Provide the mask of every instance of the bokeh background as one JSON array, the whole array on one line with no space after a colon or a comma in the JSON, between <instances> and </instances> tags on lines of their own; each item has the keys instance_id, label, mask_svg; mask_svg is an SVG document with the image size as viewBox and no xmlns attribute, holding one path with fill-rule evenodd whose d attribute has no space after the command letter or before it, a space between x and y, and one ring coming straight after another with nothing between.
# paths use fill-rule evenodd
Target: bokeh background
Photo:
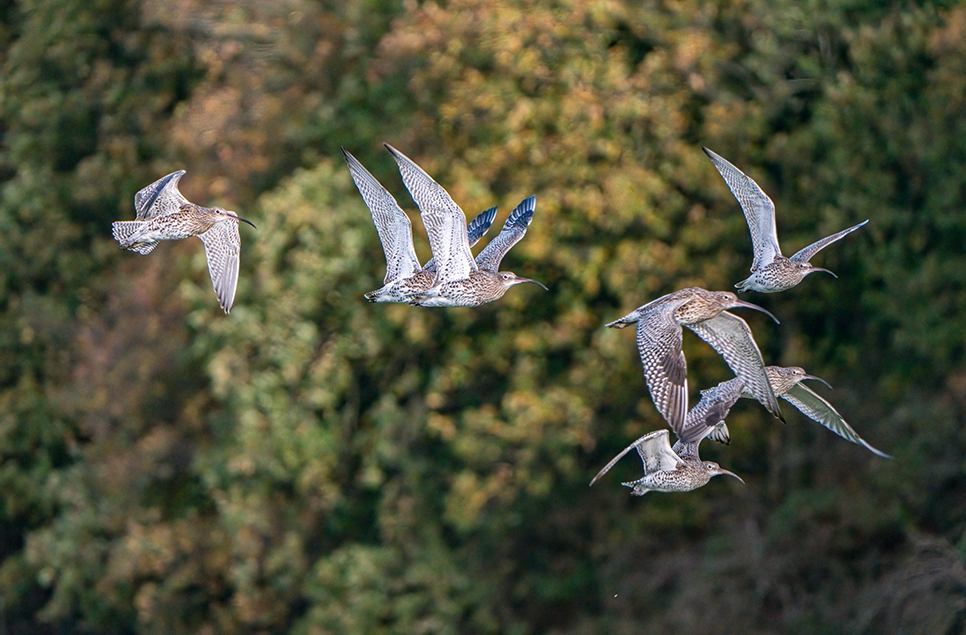
<instances>
[{"instance_id":1,"label":"bokeh background","mask_svg":"<svg viewBox=\"0 0 966 635\"><path fill-rule=\"evenodd\" d=\"M453 0L435 3L412 0L5 0L0 12L0 634L99 633L493 634L700 633L963 633L966 620L966 3L856 0ZM723 290L747 276L751 240L736 202L700 148L705 144L754 177L777 203L779 234L787 253L866 218L870 224L815 258L840 279L816 274L782 295L749 295L783 321L744 311L768 363L802 366L836 386L821 390L869 442L896 457L889 462L835 436L785 405L786 427L746 399L732 411L730 448L705 444L704 455L743 475L748 485L722 478L691 494L632 497L618 483L640 472L630 457L592 489L587 484L600 466L635 437L664 425L646 393L632 333L601 326L659 295L693 284ZM361 159L412 214L420 257L428 258L428 242L383 141L421 162L470 214L498 203L497 227L521 198L537 195L535 222L503 266L548 284L550 293L526 284L483 308L435 310L365 303L361 294L380 286L385 269L376 231L338 153L343 145ZM133 192L181 167L188 199L233 208L259 226L243 227L242 274L234 311L225 317L213 296L200 241L165 243L147 258L116 249L109 222L133 217ZM684 340L693 394L731 376L719 356L688 332Z\"/></svg>"}]
</instances>

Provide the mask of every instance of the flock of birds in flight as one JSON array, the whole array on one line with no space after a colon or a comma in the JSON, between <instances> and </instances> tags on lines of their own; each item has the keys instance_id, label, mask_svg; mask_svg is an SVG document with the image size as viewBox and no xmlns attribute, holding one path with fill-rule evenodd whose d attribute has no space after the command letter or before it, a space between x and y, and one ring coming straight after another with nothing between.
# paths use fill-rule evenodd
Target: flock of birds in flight
<instances>
[{"instance_id":1,"label":"flock of birds in flight","mask_svg":"<svg viewBox=\"0 0 966 635\"><path fill-rule=\"evenodd\" d=\"M672 448L666 428L651 432L637 439L609 462L591 481L591 486L634 448L640 454L645 476L624 484L638 497L650 491L685 492L705 485L712 477L723 473L741 480L737 475L699 457L698 446L706 438L726 445L731 439L725 420L739 397L756 398L771 414L784 421L777 399L781 397L807 416L842 437L882 457L891 458L862 439L830 403L802 383L805 379L827 383L797 367L766 366L747 322L727 310L740 307L758 310L779 321L761 306L739 300L735 294L692 287L676 291L648 303L606 326L618 329L636 323L637 344L649 392L656 408L679 439ZM420 211L434 257L421 267L415 252L410 220L393 197L354 156L342 149L351 176L371 214L386 257L387 271L382 287L364 295L371 302L407 303L419 307L477 306L500 299L510 287L527 281L546 289L540 282L498 269L503 258L525 234L535 212L535 197L526 198L510 213L499 234L474 259L471 250L492 225L498 208L486 209L467 224L466 216L445 189L408 157L386 144L397 164L402 180ZM229 210L192 204L179 192L177 184L186 171L180 170L158 180L135 194L136 220L113 222L113 235L121 247L147 256L160 242L198 236L204 244L212 283L222 309L230 313L238 281L240 245L239 221L255 225ZM810 272L835 273L812 265L810 260L818 251L865 225L868 220L824 238L787 257L782 255L777 236L774 204L755 182L725 159L705 148L708 156L741 206L750 230L754 254L750 277L735 285L738 292L776 293L797 286ZM700 401L689 410L686 360L682 350L684 325L713 347L737 376L701 393Z\"/></svg>"}]
</instances>

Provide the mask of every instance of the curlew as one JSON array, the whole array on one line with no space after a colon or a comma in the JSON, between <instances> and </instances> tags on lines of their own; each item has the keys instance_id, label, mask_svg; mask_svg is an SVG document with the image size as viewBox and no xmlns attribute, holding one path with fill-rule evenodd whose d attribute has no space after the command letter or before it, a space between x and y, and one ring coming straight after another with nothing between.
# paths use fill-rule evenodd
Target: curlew
<instances>
[{"instance_id":1,"label":"curlew","mask_svg":"<svg viewBox=\"0 0 966 635\"><path fill-rule=\"evenodd\" d=\"M765 370L775 395L784 399L805 415L848 441L860 445L880 457L893 458L869 444L851 427L830 403L801 382L805 380L816 380L828 385L823 379L806 373L801 367L768 366ZM674 430L683 442L693 442L709 437L717 441L727 443L730 438L724 420L737 400L742 397L752 397L741 378L736 377L702 392L700 402L689 411L683 426Z\"/></svg>"},{"instance_id":2,"label":"curlew","mask_svg":"<svg viewBox=\"0 0 966 635\"><path fill-rule=\"evenodd\" d=\"M408 294L423 292L431 288L435 281L437 268L435 258L431 258L424 266L420 266L414 250L411 222L394 198L356 158L343 148L342 152L354 182L371 213L385 255L387 268L383 288L367 293L364 297L371 302L409 302ZM497 208L493 207L480 213L467 227L467 236L470 247L476 244L489 229L497 213Z\"/></svg>"},{"instance_id":3,"label":"curlew","mask_svg":"<svg viewBox=\"0 0 966 635\"><path fill-rule=\"evenodd\" d=\"M498 271L497 268L506 252L523 237L531 220L535 205L534 197L528 198L510 214L500 234L480 254L478 259L473 258L467 237L466 220L464 213L445 190L413 161L386 143L398 165L403 181L420 210L437 266L435 285L424 292L410 294L409 303L424 307L461 306L476 306L497 300L512 286L526 282L547 288L535 280L519 277L511 272Z\"/></svg>"},{"instance_id":4,"label":"curlew","mask_svg":"<svg viewBox=\"0 0 966 635\"><path fill-rule=\"evenodd\" d=\"M745 216L751 234L754 255L750 277L734 285L740 294L750 290L766 293L780 292L798 285L808 274L819 271L838 277L831 271L811 265L810 260L817 252L866 224L868 220L817 241L787 258L782 255L777 236L774 203L753 180L729 162L707 148L703 148L739 203Z\"/></svg>"},{"instance_id":5,"label":"curlew","mask_svg":"<svg viewBox=\"0 0 966 635\"><path fill-rule=\"evenodd\" d=\"M757 399L774 415L784 421L774 393L766 375L760 351L746 322L725 309L740 307L751 308L765 313L777 322L773 315L759 306L740 300L731 292L713 292L694 287L673 292L642 306L606 327L621 328L637 323L637 342L647 385L656 407L674 430L682 430L688 409L688 397L686 361L682 350L683 326L687 326L716 350Z\"/></svg>"},{"instance_id":6,"label":"curlew","mask_svg":"<svg viewBox=\"0 0 966 635\"><path fill-rule=\"evenodd\" d=\"M190 202L178 191L178 183L185 171L179 170L160 179L136 193L135 198L136 219L132 221L117 221L112 224L113 236L121 248L147 255L163 240L178 240L197 235L204 244L210 276L221 307L227 315L232 307L238 280L240 246L239 221L256 227L249 221L239 217L235 212L216 207L204 207Z\"/></svg>"},{"instance_id":7,"label":"curlew","mask_svg":"<svg viewBox=\"0 0 966 635\"><path fill-rule=\"evenodd\" d=\"M635 481L621 483L627 487L631 487L633 496L642 496L650 491L671 492L687 492L698 488L708 483L713 476L728 475L744 482L739 476L722 468L715 462L701 461L697 449L700 441L685 443L678 441L672 450L669 441L668 430L663 429L648 433L638 439L613 458L591 481L591 486L611 469L618 461L632 449L636 449L642 460L645 476Z\"/></svg>"}]
</instances>

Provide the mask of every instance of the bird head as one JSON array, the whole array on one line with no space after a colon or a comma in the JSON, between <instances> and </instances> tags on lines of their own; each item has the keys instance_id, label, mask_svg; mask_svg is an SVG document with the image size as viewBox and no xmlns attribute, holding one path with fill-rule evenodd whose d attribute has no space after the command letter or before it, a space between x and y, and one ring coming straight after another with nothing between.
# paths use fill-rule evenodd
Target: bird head
<instances>
[{"instance_id":1,"label":"bird head","mask_svg":"<svg viewBox=\"0 0 966 635\"><path fill-rule=\"evenodd\" d=\"M212 208L219 220L223 220L232 219L232 220L244 222L250 225L254 228L257 227L252 222L246 219L239 217L235 212L216 207Z\"/></svg>"},{"instance_id":2,"label":"bird head","mask_svg":"<svg viewBox=\"0 0 966 635\"><path fill-rule=\"evenodd\" d=\"M502 284L507 288L522 283L527 282L535 284L546 290L548 290L546 286L539 282L531 279L519 277L513 272L499 272L499 277Z\"/></svg>"},{"instance_id":3,"label":"bird head","mask_svg":"<svg viewBox=\"0 0 966 635\"><path fill-rule=\"evenodd\" d=\"M776 323L780 323L776 317L764 308L752 303L743 301L738 299L737 295L731 292L715 292L715 295L720 303L727 309L740 307L753 309L764 313L773 319Z\"/></svg>"},{"instance_id":4,"label":"bird head","mask_svg":"<svg viewBox=\"0 0 966 635\"><path fill-rule=\"evenodd\" d=\"M793 386L804 380L815 380L820 382L831 388L830 384L822 378L809 374L802 367L790 367L770 366L766 368L766 372L776 394L784 394Z\"/></svg>"},{"instance_id":5,"label":"bird head","mask_svg":"<svg viewBox=\"0 0 966 635\"><path fill-rule=\"evenodd\" d=\"M730 471L724 469L714 462L704 462L704 466L707 472L710 476L725 475L732 476L744 484L744 481L737 475Z\"/></svg>"}]
</instances>

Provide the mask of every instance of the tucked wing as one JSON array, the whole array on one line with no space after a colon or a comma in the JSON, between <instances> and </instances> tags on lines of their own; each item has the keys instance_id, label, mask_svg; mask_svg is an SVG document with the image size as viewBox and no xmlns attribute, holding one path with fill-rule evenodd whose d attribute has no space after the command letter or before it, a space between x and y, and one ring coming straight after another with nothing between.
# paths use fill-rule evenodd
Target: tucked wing
<instances>
[{"instance_id":1,"label":"tucked wing","mask_svg":"<svg viewBox=\"0 0 966 635\"><path fill-rule=\"evenodd\" d=\"M210 276L216 295L224 312L229 313L232 306L238 281L240 246L240 237L237 222L231 221L215 222L213 227L198 236L204 242Z\"/></svg>"},{"instance_id":2,"label":"tucked wing","mask_svg":"<svg viewBox=\"0 0 966 635\"><path fill-rule=\"evenodd\" d=\"M754 272L772 262L781 252L777 236L774 205L772 201L754 181L725 159L705 147L704 150L738 201L746 218L752 239L754 255L751 271Z\"/></svg>"},{"instance_id":3,"label":"tucked wing","mask_svg":"<svg viewBox=\"0 0 966 635\"><path fill-rule=\"evenodd\" d=\"M437 269L436 284L465 279L469 277L471 272L478 269L469 247L465 214L444 189L413 161L386 143L386 148L391 152L398 165L403 181L420 210L422 219L427 232Z\"/></svg>"},{"instance_id":4,"label":"tucked wing","mask_svg":"<svg viewBox=\"0 0 966 635\"><path fill-rule=\"evenodd\" d=\"M855 231L868 223L868 220L824 238L804 248L791 256L790 260L801 263L808 263L816 253L827 246L839 240L850 233Z\"/></svg>"},{"instance_id":5,"label":"tucked wing","mask_svg":"<svg viewBox=\"0 0 966 635\"><path fill-rule=\"evenodd\" d=\"M469 246L472 247L486 234L496 216L498 207L491 207L477 215L469 224L467 228ZM423 271L434 273L436 272L436 265L435 258L431 258L423 267Z\"/></svg>"},{"instance_id":6,"label":"tucked wing","mask_svg":"<svg viewBox=\"0 0 966 635\"><path fill-rule=\"evenodd\" d=\"M717 425L722 422L729 414L730 410L741 396L744 383L741 378L736 378L722 382L713 388L701 392L701 400L688 412L682 431L674 430L684 443L696 442L710 435Z\"/></svg>"},{"instance_id":7,"label":"tucked wing","mask_svg":"<svg viewBox=\"0 0 966 635\"><path fill-rule=\"evenodd\" d=\"M180 170L165 176L137 192L135 198L136 220L145 221L160 216L164 216L179 210L182 205L189 203L179 191L178 186L181 177L185 174L185 170Z\"/></svg>"},{"instance_id":8,"label":"tucked wing","mask_svg":"<svg viewBox=\"0 0 966 635\"><path fill-rule=\"evenodd\" d=\"M409 277L420 268L413 244L411 222L394 198L356 158L343 148L342 151L354 182L370 211L380 239L387 262L387 268L384 284Z\"/></svg>"},{"instance_id":9,"label":"tucked wing","mask_svg":"<svg viewBox=\"0 0 966 635\"><path fill-rule=\"evenodd\" d=\"M714 348L725 360L736 376L742 380L744 387L774 415L784 421L772 387L768 379L760 351L746 322L736 315L723 311L716 317L690 325L691 329Z\"/></svg>"},{"instance_id":10,"label":"tucked wing","mask_svg":"<svg viewBox=\"0 0 966 635\"><path fill-rule=\"evenodd\" d=\"M861 445L878 456L885 458L892 458L891 456L880 451L870 445L855 432L838 412L824 399L805 385L798 383L781 396L786 400L811 419L821 424L838 435L854 443Z\"/></svg>"},{"instance_id":11,"label":"tucked wing","mask_svg":"<svg viewBox=\"0 0 966 635\"><path fill-rule=\"evenodd\" d=\"M503 258L512 247L523 238L529 225L532 221L533 214L535 210L535 197L531 196L520 203L510 214L505 222L499 235L490 242L476 258L476 263L481 270L497 272Z\"/></svg>"},{"instance_id":12,"label":"tucked wing","mask_svg":"<svg viewBox=\"0 0 966 635\"><path fill-rule=\"evenodd\" d=\"M687 374L686 362L682 349L682 328L673 319L674 310L681 302L656 305L652 310L644 312L638 319L637 336L637 343L646 381L653 401L657 409L665 418L673 430L683 429L688 403Z\"/></svg>"},{"instance_id":13,"label":"tucked wing","mask_svg":"<svg viewBox=\"0 0 966 635\"><path fill-rule=\"evenodd\" d=\"M617 462L633 449L637 449L644 464L645 474L654 471L671 470L675 469L679 459L672 451L669 443L667 430L657 430L644 435L628 446L617 455L605 466L597 474L589 484L592 485L611 469Z\"/></svg>"}]
</instances>

